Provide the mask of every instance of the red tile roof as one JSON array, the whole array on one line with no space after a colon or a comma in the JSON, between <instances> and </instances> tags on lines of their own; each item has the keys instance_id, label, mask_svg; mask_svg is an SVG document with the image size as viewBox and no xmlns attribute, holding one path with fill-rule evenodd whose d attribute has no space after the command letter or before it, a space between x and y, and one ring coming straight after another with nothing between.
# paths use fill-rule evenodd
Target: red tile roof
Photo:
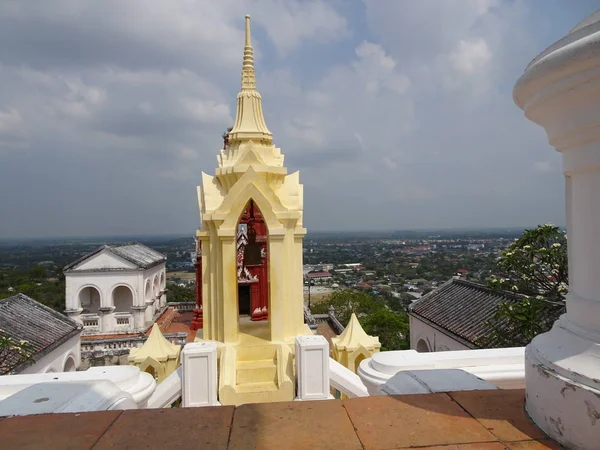
<instances>
[{"instance_id":1,"label":"red tile roof","mask_svg":"<svg viewBox=\"0 0 600 450\"><path fill-rule=\"evenodd\" d=\"M318 272L308 273L307 276L310 277L330 277L332 276L330 272L322 271L323 272Z\"/></svg>"}]
</instances>

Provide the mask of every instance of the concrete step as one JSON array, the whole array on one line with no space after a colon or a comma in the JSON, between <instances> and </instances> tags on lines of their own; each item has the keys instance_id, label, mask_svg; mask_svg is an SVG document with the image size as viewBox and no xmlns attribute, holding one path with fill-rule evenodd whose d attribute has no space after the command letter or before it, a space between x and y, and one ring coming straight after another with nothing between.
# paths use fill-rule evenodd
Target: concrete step
<instances>
[{"instance_id":1,"label":"concrete step","mask_svg":"<svg viewBox=\"0 0 600 450\"><path fill-rule=\"evenodd\" d=\"M236 347L237 353L237 361L251 361L272 359L276 359L277 349L277 345L264 344L266 345L245 345Z\"/></svg>"},{"instance_id":2,"label":"concrete step","mask_svg":"<svg viewBox=\"0 0 600 450\"><path fill-rule=\"evenodd\" d=\"M236 370L236 382L237 386L249 383L272 382L277 383L277 369L276 362L272 359L264 359L266 360L244 361L237 361Z\"/></svg>"},{"instance_id":3,"label":"concrete step","mask_svg":"<svg viewBox=\"0 0 600 450\"><path fill-rule=\"evenodd\" d=\"M270 392L274 392L279 390L275 382L256 382L250 383L238 384L235 389L237 393L255 393Z\"/></svg>"}]
</instances>

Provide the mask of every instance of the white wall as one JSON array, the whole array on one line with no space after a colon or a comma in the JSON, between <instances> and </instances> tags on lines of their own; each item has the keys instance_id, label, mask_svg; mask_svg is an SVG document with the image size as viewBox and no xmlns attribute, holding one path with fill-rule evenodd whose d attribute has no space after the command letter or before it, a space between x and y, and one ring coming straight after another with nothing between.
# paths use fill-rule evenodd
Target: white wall
<instances>
[{"instance_id":1,"label":"white wall","mask_svg":"<svg viewBox=\"0 0 600 450\"><path fill-rule=\"evenodd\" d=\"M64 372L68 359L71 357L75 364L73 370L80 366L81 361L80 340L80 334L76 335L51 352L35 362L34 364L26 367L20 374L48 373L49 372Z\"/></svg>"},{"instance_id":2,"label":"white wall","mask_svg":"<svg viewBox=\"0 0 600 450\"><path fill-rule=\"evenodd\" d=\"M470 348L458 341L441 332L420 320L410 315L410 333L411 349L417 350L419 340L425 341L430 352L461 350L468 350Z\"/></svg>"},{"instance_id":3,"label":"white wall","mask_svg":"<svg viewBox=\"0 0 600 450\"><path fill-rule=\"evenodd\" d=\"M118 325L117 320L119 313L115 316L115 312L100 313L98 331L102 333L128 332L143 329L162 306L166 305L166 295L162 294L165 282L161 283L161 273L166 281L165 264L163 263L144 271L140 270L129 269L114 271L83 271L76 270L65 273L66 287L66 311L74 311L68 315L81 323L80 312L75 312L81 309L79 294L85 287L93 287L99 291L101 307L114 307L112 294L114 289L119 286L127 286L133 293L133 306L140 309L133 308L130 312L132 316L129 326ZM146 283L150 283L151 299L146 299ZM101 259L106 259L106 255L99 254L98 264L106 264ZM91 261L84 264L91 270L94 265ZM159 288L155 288L155 280Z\"/></svg>"},{"instance_id":4,"label":"white wall","mask_svg":"<svg viewBox=\"0 0 600 450\"><path fill-rule=\"evenodd\" d=\"M118 269L127 268L132 269L136 269L136 266L132 263L116 256L116 255L103 251L77 266L77 270L85 270L96 269L100 267L105 268Z\"/></svg>"}]
</instances>

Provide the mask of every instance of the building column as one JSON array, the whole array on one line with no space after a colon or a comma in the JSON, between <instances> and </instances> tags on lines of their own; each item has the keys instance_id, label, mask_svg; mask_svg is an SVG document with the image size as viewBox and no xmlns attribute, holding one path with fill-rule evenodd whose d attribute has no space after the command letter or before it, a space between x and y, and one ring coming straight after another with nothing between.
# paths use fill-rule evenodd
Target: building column
<instances>
[{"instance_id":1,"label":"building column","mask_svg":"<svg viewBox=\"0 0 600 450\"><path fill-rule=\"evenodd\" d=\"M287 306L285 300L285 291L286 275L284 271L285 257L284 246L285 230L277 230L277 234L274 230L270 230L268 254L269 288L269 308L268 312L269 316L269 322L271 333L271 341L285 341L287 328L285 309Z\"/></svg>"},{"instance_id":2,"label":"building column","mask_svg":"<svg viewBox=\"0 0 600 450\"><path fill-rule=\"evenodd\" d=\"M526 408L533 421L553 438L569 448L578 449L597 448L600 434L600 93L600 16L588 18L587 25L577 27L534 60L517 83L514 90L515 101L529 119L545 127L550 143L563 155L563 168L566 180L566 204L569 263L569 293L567 297L567 313L557 321L551 331L538 336L527 346L525 356L527 400Z\"/></svg>"},{"instance_id":3,"label":"building column","mask_svg":"<svg viewBox=\"0 0 600 450\"><path fill-rule=\"evenodd\" d=\"M223 327L223 342L228 343L237 343L239 337L238 332L239 323L238 298L236 239L236 230L220 231L219 237L221 248L221 258L222 282L219 287L222 289L223 309L222 325Z\"/></svg>"},{"instance_id":4,"label":"building column","mask_svg":"<svg viewBox=\"0 0 600 450\"><path fill-rule=\"evenodd\" d=\"M109 306L107 307L102 307L98 309L99 315L99 328L100 332L105 333L114 331L116 328L116 321L114 315L115 306Z\"/></svg>"},{"instance_id":5,"label":"building column","mask_svg":"<svg viewBox=\"0 0 600 450\"><path fill-rule=\"evenodd\" d=\"M131 309L132 314L134 323L134 329L137 331L141 331L145 329L145 310L148 308L144 305L142 306L132 306Z\"/></svg>"},{"instance_id":6,"label":"building column","mask_svg":"<svg viewBox=\"0 0 600 450\"><path fill-rule=\"evenodd\" d=\"M145 323L152 322L154 315L155 312L153 304L158 300L154 298L149 300L145 300L145 303L146 307L144 313L144 319Z\"/></svg>"}]
</instances>

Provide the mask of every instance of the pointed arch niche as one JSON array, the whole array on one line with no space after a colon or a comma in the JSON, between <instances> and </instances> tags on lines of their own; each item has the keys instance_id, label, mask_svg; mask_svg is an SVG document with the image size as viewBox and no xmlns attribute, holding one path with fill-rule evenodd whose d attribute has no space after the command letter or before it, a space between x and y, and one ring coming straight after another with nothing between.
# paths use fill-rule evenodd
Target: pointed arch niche
<instances>
[{"instance_id":1,"label":"pointed arch niche","mask_svg":"<svg viewBox=\"0 0 600 450\"><path fill-rule=\"evenodd\" d=\"M254 200L250 199L245 206L238 220L236 231L237 305L241 332L249 322L259 322L268 320L269 312L269 235L268 228L260 209ZM264 327L266 331L269 327Z\"/></svg>"},{"instance_id":2,"label":"pointed arch niche","mask_svg":"<svg viewBox=\"0 0 600 450\"><path fill-rule=\"evenodd\" d=\"M294 337L306 333L308 329L304 323L302 276L302 240L306 231L301 225L302 211L288 207L298 199L287 191L294 190L286 186L274 191L265 176L256 173L251 166L226 194L213 188L214 184L208 176L203 175L204 186L199 188L199 200L202 223L197 235L202 245L202 297L203 319L202 338L234 345L243 344L254 340L246 338L248 334L272 342L293 342ZM264 246L263 276L258 278L263 290L262 303L257 304L250 298L250 308L245 304L240 305L240 294L247 297L248 287L238 293L238 241L239 225L248 223L253 209L254 215L254 224L252 228L257 232L256 240ZM256 249L249 248L248 253L249 261L256 262ZM260 225L264 230L264 239L258 226L259 213L262 217ZM240 312L247 317L240 319ZM246 260L246 266L254 266Z\"/></svg>"}]
</instances>

